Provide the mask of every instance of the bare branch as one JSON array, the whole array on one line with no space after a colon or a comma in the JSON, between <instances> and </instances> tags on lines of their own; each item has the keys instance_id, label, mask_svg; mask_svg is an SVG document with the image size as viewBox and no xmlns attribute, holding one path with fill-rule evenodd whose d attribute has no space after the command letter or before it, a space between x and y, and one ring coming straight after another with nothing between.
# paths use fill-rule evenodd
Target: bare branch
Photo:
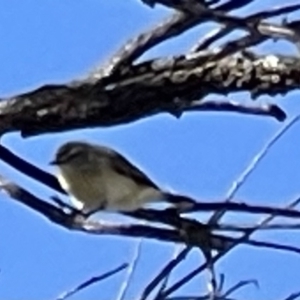
<instances>
[{"instance_id":1,"label":"bare branch","mask_svg":"<svg viewBox=\"0 0 300 300\"><path fill-rule=\"evenodd\" d=\"M0 189L8 194L13 199L41 214L49 220L58 225L62 226L66 229L80 231L96 235L103 235L107 234L149 238L165 241L171 241L177 243L187 243L204 249L208 247L209 248L222 249L227 246L227 243L232 244L231 240L221 236L211 234L209 228L200 223L194 222L183 218L181 222L179 217L175 219L178 226L182 226L182 231L175 229L165 229L151 226L141 225L123 225L115 223L89 221L84 216L72 213L68 214L61 209L36 197L27 191L2 177L0 179ZM160 222L159 217L162 212L156 211L152 212L157 215L156 222ZM154 215L151 219L155 220ZM169 215L169 211L165 214Z\"/></svg>"},{"instance_id":2,"label":"bare branch","mask_svg":"<svg viewBox=\"0 0 300 300\"><path fill-rule=\"evenodd\" d=\"M177 266L184 260L191 249L191 247L186 247L179 253L177 257L168 262L153 280L151 280L144 290L140 298L138 299L142 300L145 300L159 284L162 281L174 270L176 266Z\"/></svg>"},{"instance_id":3,"label":"bare branch","mask_svg":"<svg viewBox=\"0 0 300 300\"><path fill-rule=\"evenodd\" d=\"M300 297L300 292L296 292L294 293L293 293L283 300L295 300Z\"/></svg>"},{"instance_id":4,"label":"bare branch","mask_svg":"<svg viewBox=\"0 0 300 300\"><path fill-rule=\"evenodd\" d=\"M245 5L254 0L245 0L238 3L236 1L232 1L219 6L217 11L210 9L202 2L191 0L187 2L185 1L167 1L163 0L163 4L182 11L175 13L169 18L147 32L143 33L126 43L108 62L105 66L94 72L89 76L99 79L112 74L113 73L126 73L133 62L148 50L168 39L175 37L181 34L197 25L202 24L212 19L216 21L224 22L248 28L248 24L242 19L231 17L223 13L236 9ZM155 2L147 0L146 3L153 7Z\"/></svg>"},{"instance_id":5,"label":"bare branch","mask_svg":"<svg viewBox=\"0 0 300 300\"><path fill-rule=\"evenodd\" d=\"M222 4L215 9L217 9L223 11L230 11L245 7L249 4L255 1L253 0L230 0Z\"/></svg>"},{"instance_id":6,"label":"bare branch","mask_svg":"<svg viewBox=\"0 0 300 300\"><path fill-rule=\"evenodd\" d=\"M122 300L124 299L133 275L137 265L141 252L141 248L143 241L143 239L139 239L137 243L134 248L134 253L130 263L127 269L126 276L126 278L124 279L119 291L118 295L116 299L117 300Z\"/></svg>"},{"instance_id":7,"label":"bare branch","mask_svg":"<svg viewBox=\"0 0 300 300\"><path fill-rule=\"evenodd\" d=\"M201 20L201 18L183 13L177 12L147 32L143 33L129 41L102 67L97 70L92 72L89 76L98 79L99 79L114 73L121 73L126 72L128 67L138 58L148 50L153 47L169 39L179 35L198 24Z\"/></svg>"},{"instance_id":8,"label":"bare branch","mask_svg":"<svg viewBox=\"0 0 300 300\"><path fill-rule=\"evenodd\" d=\"M224 101L222 102L209 100L211 101L207 101L197 104L191 104L183 111L187 112L198 111L203 111L220 112L218 111L227 112L233 112L243 114L254 115L258 115L271 116L280 121L284 121L286 117L286 113L280 108L276 105L273 104L261 106L252 106L243 104L236 102Z\"/></svg>"},{"instance_id":9,"label":"bare branch","mask_svg":"<svg viewBox=\"0 0 300 300\"><path fill-rule=\"evenodd\" d=\"M266 144L252 160L245 170L242 173L236 181L234 181L232 186L228 192L226 197L225 202L230 202L235 195L239 189L245 182L246 180L257 167L258 165L267 154L277 141L279 141L282 136L299 121L300 115L298 115L285 125L277 132L275 134ZM211 218L209 223L217 223L222 217L226 213L226 209L215 213Z\"/></svg>"},{"instance_id":10,"label":"bare branch","mask_svg":"<svg viewBox=\"0 0 300 300\"><path fill-rule=\"evenodd\" d=\"M143 2L147 4L151 7L155 7L153 6L158 3L165 6L181 11L192 14L197 13L208 6L210 4L208 1L202 0L179 0L175 1L169 0L142 0Z\"/></svg>"},{"instance_id":11,"label":"bare branch","mask_svg":"<svg viewBox=\"0 0 300 300\"><path fill-rule=\"evenodd\" d=\"M224 251L219 253L219 254L212 258L212 263L215 263L224 256L236 246L248 240L251 235L261 227L264 226L270 222L275 218L278 216L276 215L270 215L262 220L256 227L250 230L244 234L241 238L237 239L235 243L230 247ZM192 279L207 267L207 262L205 262L205 263L188 274L174 284L166 290L165 291L162 296L166 298L172 293L177 290ZM300 201L300 199L296 199L287 206L287 208L292 208L297 205Z\"/></svg>"},{"instance_id":12,"label":"bare branch","mask_svg":"<svg viewBox=\"0 0 300 300\"><path fill-rule=\"evenodd\" d=\"M32 92L0 101L0 133L5 133L13 131L21 131L23 136L98 126L109 126L132 121L158 113L167 112L177 116L194 105L195 100L203 98L211 93L226 94L230 92L249 91L256 96L266 93L273 95L290 91L300 86L300 62L298 58L274 56L257 57L252 59L241 54L234 57L227 57L222 60L213 62L209 60L214 54L197 55L190 57L178 57L160 61L156 60L141 64L132 68L130 74L123 77L112 75L110 84L99 81L97 84L90 83L55 86L45 86ZM284 113L273 106L269 114L279 114L279 118L283 119ZM221 109L215 105L217 110Z\"/></svg>"},{"instance_id":13,"label":"bare branch","mask_svg":"<svg viewBox=\"0 0 300 300\"><path fill-rule=\"evenodd\" d=\"M238 225L230 224L226 224L222 223L224 224L219 224L211 227L214 229L222 230L223 231L244 232L248 230L250 230L254 228L254 225L249 225L251 224L245 225L246 224ZM283 224L279 223L281 224L268 224L260 228L260 230L298 230L300 229L300 225L299 223L293 224Z\"/></svg>"},{"instance_id":14,"label":"bare branch","mask_svg":"<svg viewBox=\"0 0 300 300\"><path fill-rule=\"evenodd\" d=\"M161 285L158 290L156 298L157 297L158 299L167 286L168 283L171 275L171 272L168 273L170 274L166 274L166 275L162 280ZM178 245L174 246L174 251L172 257L174 260L179 255L182 250L185 250L180 246L176 246Z\"/></svg>"},{"instance_id":15,"label":"bare branch","mask_svg":"<svg viewBox=\"0 0 300 300\"><path fill-rule=\"evenodd\" d=\"M97 276L93 277L82 283L76 287L71 290L64 293L57 298L55 299L58 300L64 300L84 289L90 286L103 280L112 276L126 268L129 265L125 263L120 266L114 269L99 276Z\"/></svg>"},{"instance_id":16,"label":"bare branch","mask_svg":"<svg viewBox=\"0 0 300 300\"><path fill-rule=\"evenodd\" d=\"M227 297L231 294L235 292L239 289L248 285L253 285L257 288L259 288L259 285L257 281L258 280L243 280L239 282L230 288L221 296L226 297Z\"/></svg>"},{"instance_id":17,"label":"bare branch","mask_svg":"<svg viewBox=\"0 0 300 300\"><path fill-rule=\"evenodd\" d=\"M14 199L38 212L51 221L68 229L86 232L86 233L100 235L108 234L113 235L119 235L135 237L141 237L186 244L192 246L200 247L203 252L213 249L221 251L230 248L238 241L249 245L262 246L270 248L271 247L288 251L296 252L295 248L288 246L276 246L265 243L259 242L236 239L226 236L212 234L209 227L195 220L189 220L178 216L175 223L170 219L175 226L175 230L159 228L151 226L139 225L125 225L104 223L86 220L82 215L67 214L62 210L37 198L25 190L2 178L1 181L1 189L6 192ZM163 222L169 218L161 219L164 212L157 211L153 211L152 221L157 222ZM167 210L166 215L170 214Z\"/></svg>"},{"instance_id":18,"label":"bare branch","mask_svg":"<svg viewBox=\"0 0 300 300\"><path fill-rule=\"evenodd\" d=\"M66 194L66 193L61 187L56 177L28 162L18 156L2 145L0 143L0 160L1 160L5 163L6 163L11 167L41 183L61 193Z\"/></svg>"},{"instance_id":19,"label":"bare branch","mask_svg":"<svg viewBox=\"0 0 300 300\"><path fill-rule=\"evenodd\" d=\"M161 113L168 113L177 118L187 112L217 111L271 117L278 121L285 121L286 113L277 105L248 105L242 102L206 101L207 95L216 94L227 97L229 93L247 91L253 99L261 95L285 94L300 87L300 60L298 55L293 56L272 54L263 56L247 49L270 39L285 39L300 49L300 20L269 23L267 19L294 12L300 9L299 3L271 9L246 16L235 15L230 11L245 7L255 0L230 0L226 2L219 0L142 0L152 7L158 3L177 10L171 17L126 43L107 63L99 67L82 79L59 85L45 85L35 90L0 101L0 135L15 131L21 132L23 137L68 130L123 124ZM231 201L238 191L271 148L300 118L299 115L282 128L253 159L248 167L235 182L224 201L208 203L201 201L183 211L141 209L124 215L153 222L147 225L128 225L91 220L72 208L65 205L56 196L54 205L42 200L26 190L0 176L0 189L12 198L30 208L52 222L67 229L98 235L121 235L183 244L186 248L177 257L170 261L148 285L143 292L142 299L146 299L162 280L166 282L154 298L165 299L206 268L214 267L216 262L239 244L286 251L300 255L300 249L294 246L250 239L251 234L258 230L275 229L298 229L300 224L269 224L275 217L300 218L300 211L294 208L299 199L286 208L251 204ZM189 53L179 56L167 57L136 63L137 59L154 47L193 28L208 22L215 22L222 28L203 38ZM65 193L54 176L36 167L0 144L0 160L60 193ZM167 289L166 280L176 266L182 263L192 247L201 248L207 261ZM257 225L217 224L227 211L251 214L271 214ZM193 298L204 300L226 300L234 291L252 281L241 281L226 292L220 294L221 288L216 285L214 293ZM125 268L125 264L116 269L88 280L59 298L64 299L97 282L108 277ZM212 211L216 212L207 225L181 214L197 212ZM117 299L123 299L139 255L138 247L124 283ZM217 48L208 48L237 29L243 31L245 35L232 41L225 41ZM235 233L228 236L214 233L218 230L230 230ZM285 300L292 300L298 298L300 293L294 293ZM212 258L209 254L214 250L219 253ZM189 198L181 195L173 195L179 198Z\"/></svg>"},{"instance_id":20,"label":"bare branch","mask_svg":"<svg viewBox=\"0 0 300 300\"><path fill-rule=\"evenodd\" d=\"M300 213L298 210L284 209L276 207L259 205L252 205L241 202L227 202L223 200L219 202L206 202L201 199L198 203L185 212L209 211L222 210L234 212L241 212L255 214L275 214L283 217L296 218L300 218ZM0 144L0 159L12 167L30 177L61 193L66 193L60 186L56 178L52 175L42 170L19 157ZM159 212L151 214L151 210L140 210L136 212L133 217L140 217L149 221L153 221L152 219L153 215L158 216ZM173 226L176 226L176 219L172 219L169 214L162 214L159 217L160 221ZM238 188L244 179L233 185L233 192L237 186ZM155 216L154 221L158 218ZM244 178L244 174L241 178ZM251 164L253 167L253 162Z\"/></svg>"},{"instance_id":21,"label":"bare branch","mask_svg":"<svg viewBox=\"0 0 300 300\"><path fill-rule=\"evenodd\" d=\"M192 53L208 49L208 47L218 40L224 37L236 29L236 26L226 24L228 25L222 26L223 27L213 31L206 36L202 38L200 42L191 49L191 53ZM269 10L253 14L246 17L246 21L254 24L259 22L264 19L274 17L293 12L300 9L300 4L293 4L288 6L286 4L282 7L276 8L272 8ZM295 33L286 28L281 27L274 26L285 33L287 33L280 36L282 38L294 39ZM268 34L273 35L274 25L269 23L264 22L260 25L258 25L258 30L259 28L262 30L261 35L263 31L264 33L264 28L267 28ZM291 25L288 27L292 29ZM282 31L285 29L287 31Z\"/></svg>"}]
</instances>

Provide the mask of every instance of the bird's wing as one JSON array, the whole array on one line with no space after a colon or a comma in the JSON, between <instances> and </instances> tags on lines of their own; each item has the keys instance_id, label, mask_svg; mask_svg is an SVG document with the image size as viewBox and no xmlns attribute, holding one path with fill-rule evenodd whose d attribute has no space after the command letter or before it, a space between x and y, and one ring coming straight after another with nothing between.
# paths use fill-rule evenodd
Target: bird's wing
<instances>
[{"instance_id":1,"label":"bird's wing","mask_svg":"<svg viewBox=\"0 0 300 300\"><path fill-rule=\"evenodd\" d=\"M142 185L151 187L159 190L159 187L146 175L129 161L124 157L120 154L107 148L106 149L107 154L111 156L112 159L110 161L112 168L118 173L132 178L133 180Z\"/></svg>"}]
</instances>

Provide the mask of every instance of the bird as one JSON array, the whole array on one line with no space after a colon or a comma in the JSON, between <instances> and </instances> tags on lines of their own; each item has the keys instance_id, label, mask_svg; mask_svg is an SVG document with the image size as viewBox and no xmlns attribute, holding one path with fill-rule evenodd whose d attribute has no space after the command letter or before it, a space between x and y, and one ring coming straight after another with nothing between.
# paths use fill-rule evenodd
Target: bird
<instances>
[{"instance_id":1,"label":"bird","mask_svg":"<svg viewBox=\"0 0 300 300\"><path fill-rule=\"evenodd\" d=\"M86 214L90 214L102 210L114 212L131 212L141 208L150 203L161 202L169 203L174 208L180 210L185 210L194 205L196 201L187 196L178 195L162 189L150 179L147 175L120 153L109 147L82 141L68 141L59 146L50 165L58 167L57 178L62 188L69 194L71 202L76 209Z\"/></svg>"},{"instance_id":2,"label":"bird","mask_svg":"<svg viewBox=\"0 0 300 300\"><path fill-rule=\"evenodd\" d=\"M89 216L94 213L100 211L120 212L130 216L137 216L145 219L149 219L153 220L153 216L156 216L154 222L162 218L164 222L180 230L181 234L185 237L187 231L192 234L194 242L201 248L208 261L210 260L210 250L214 249L218 251L222 251L232 244L232 240L222 236L212 234L210 227L197 221L188 220L180 218L179 213L188 211L198 202L189 197L176 194L163 190L156 184L142 171L125 157L118 152L109 147L82 141L68 141L59 146L50 165L58 167L57 178L62 188L67 192L74 207L84 215ZM154 215L151 211L141 209L145 205L154 202L169 202L175 209L162 212L156 211Z\"/></svg>"}]
</instances>

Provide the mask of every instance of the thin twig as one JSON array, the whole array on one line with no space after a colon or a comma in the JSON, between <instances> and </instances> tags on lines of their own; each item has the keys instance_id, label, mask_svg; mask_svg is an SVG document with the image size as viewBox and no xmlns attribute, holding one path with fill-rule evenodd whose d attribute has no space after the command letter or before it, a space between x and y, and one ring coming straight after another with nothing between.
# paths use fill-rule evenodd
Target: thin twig
<instances>
[{"instance_id":1,"label":"thin twig","mask_svg":"<svg viewBox=\"0 0 300 300\"><path fill-rule=\"evenodd\" d=\"M300 292L296 292L294 293L293 293L283 300L294 300L300 297Z\"/></svg>"},{"instance_id":2,"label":"thin twig","mask_svg":"<svg viewBox=\"0 0 300 300\"><path fill-rule=\"evenodd\" d=\"M129 264L125 263L120 266L110 271L99 276L97 276L93 277L82 283L76 287L60 295L56 300L64 300L75 294L84 289L107 278L112 276L126 268L128 265Z\"/></svg>"},{"instance_id":3,"label":"thin twig","mask_svg":"<svg viewBox=\"0 0 300 300\"><path fill-rule=\"evenodd\" d=\"M4 146L0 144L0 160L6 163L11 167L36 180L61 193L65 194L67 193L63 190L58 181L53 175L30 163L20 157Z\"/></svg>"},{"instance_id":4,"label":"thin twig","mask_svg":"<svg viewBox=\"0 0 300 300\"><path fill-rule=\"evenodd\" d=\"M138 263L139 258L141 253L141 247L144 239L140 238L134 248L134 251L133 256L127 270L125 277L121 286L117 297L116 300L122 300L125 298L126 294L127 291L132 278Z\"/></svg>"},{"instance_id":5,"label":"thin twig","mask_svg":"<svg viewBox=\"0 0 300 300\"><path fill-rule=\"evenodd\" d=\"M219 40L227 35L237 28L229 24L225 26L224 25L220 28L216 28L203 37L190 51L190 53L195 53L206 49L215 42ZM255 13L246 17L246 21L254 23L268 18L279 16L283 14L291 13L300 8L299 4L292 4L292 5L275 8L271 8L270 10L261 12ZM264 24L273 25L268 23L264 22Z\"/></svg>"},{"instance_id":6,"label":"thin twig","mask_svg":"<svg viewBox=\"0 0 300 300\"><path fill-rule=\"evenodd\" d=\"M162 281L162 283L158 291L156 298L159 298L164 290L166 289L171 273L172 272L169 272ZM181 251L179 250L183 247L181 245L177 246L178 245L174 246L174 251L172 257L173 260L176 259L176 258L183 249Z\"/></svg>"},{"instance_id":7,"label":"thin twig","mask_svg":"<svg viewBox=\"0 0 300 300\"><path fill-rule=\"evenodd\" d=\"M264 226L278 216L276 215L270 215L263 219L257 226L257 227L250 230L246 233L227 249L225 251L221 252L214 257L212 259L212 264L216 262L220 259L232 249L236 246L245 241L246 240L248 240L250 236L262 226ZM207 267L207 262L205 262L205 263L188 274L175 283L164 292L162 296L166 298L172 293L177 290L185 284L191 280ZM300 198L298 198L295 200L286 207L288 208L292 208L300 203Z\"/></svg>"},{"instance_id":8,"label":"thin twig","mask_svg":"<svg viewBox=\"0 0 300 300\"><path fill-rule=\"evenodd\" d=\"M274 135L251 161L247 168L241 174L233 183L229 190L225 199L225 202L230 202L232 199L243 185L247 179L257 167L259 164L268 153L275 143L280 140L283 135L299 121L300 115L298 115L292 119L278 131ZM213 214L209 221L210 224L218 223L227 211L225 210L221 210Z\"/></svg>"},{"instance_id":9,"label":"thin twig","mask_svg":"<svg viewBox=\"0 0 300 300\"><path fill-rule=\"evenodd\" d=\"M239 289L248 285L253 285L257 288L259 288L259 285L257 280L253 280L254 279L250 280L244 280L239 282L230 288L221 296L226 297L227 297L231 295L231 294L235 292Z\"/></svg>"},{"instance_id":10,"label":"thin twig","mask_svg":"<svg viewBox=\"0 0 300 300\"><path fill-rule=\"evenodd\" d=\"M229 224L222 224L218 225L212 226L212 228L223 231L243 232L247 230L252 230L250 229L254 228L254 225L246 224L239 225ZM300 223L292 224L283 224L277 223L275 224L268 224L260 228L260 230L299 230L300 228Z\"/></svg>"},{"instance_id":11,"label":"thin twig","mask_svg":"<svg viewBox=\"0 0 300 300\"><path fill-rule=\"evenodd\" d=\"M151 280L144 290L139 299L141 300L145 300L151 293L159 284L162 281L173 271L175 267L181 263L186 257L189 252L191 251L191 247L186 247L179 253L177 257L169 261L158 274L159 275L155 276L153 280ZM162 293L163 292L159 293L162 294Z\"/></svg>"},{"instance_id":12,"label":"thin twig","mask_svg":"<svg viewBox=\"0 0 300 300\"><path fill-rule=\"evenodd\" d=\"M197 111L197 112L201 111L220 112L220 111L225 112L233 112L241 114L254 115L270 116L274 117L278 121L284 121L286 117L286 113L278 106L273 104L262 105L258 106L249 105L232 101L215 101L209 100L209 101L192 104L190 104L182 110L185 112Z\"/></svg>"},{"instance_id":13,"label":"thin twig","mask_svg":"<svg viewBox=\"0 0 300 300\"><path fill-rule=\"evenodd\" d=\"M90 76L100 77L107 76L115 72L120 72L125 66L129 66L133 61L137 59L148 50L153 47L159 44L168 39L179 35L185 31L191 28L200 22L202 20L198 17L179 12L176 12L165 20L160 23L156 26L134 38L129 41L117 52L113 56L106 65L99 70L92 73Z\"/></svg>"}]
</instances>

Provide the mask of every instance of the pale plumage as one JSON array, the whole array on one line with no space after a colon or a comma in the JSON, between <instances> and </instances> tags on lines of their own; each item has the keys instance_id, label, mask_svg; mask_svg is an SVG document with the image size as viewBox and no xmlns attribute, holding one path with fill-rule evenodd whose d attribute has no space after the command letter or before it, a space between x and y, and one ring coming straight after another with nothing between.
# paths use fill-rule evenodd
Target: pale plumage
<instances>
[{"instance_id":1,"label":"pale plumage","mask_svg":"<svg viewBox=\"0 0 300 300\"><path fill-rule=\"evenodd\" d=\"M150 202L161 201L161 200L168 201L168 194L160 190L157 185L150 180L145 174L132 164L125 158L110 148L83 142L67 142L58 149L54 160L50 163L58 166L58 179L61 185L70 195L71 200L76 208L88 213L97 210L124 211L130 211L135 210Z\"/></svg>"}]
</instances>

